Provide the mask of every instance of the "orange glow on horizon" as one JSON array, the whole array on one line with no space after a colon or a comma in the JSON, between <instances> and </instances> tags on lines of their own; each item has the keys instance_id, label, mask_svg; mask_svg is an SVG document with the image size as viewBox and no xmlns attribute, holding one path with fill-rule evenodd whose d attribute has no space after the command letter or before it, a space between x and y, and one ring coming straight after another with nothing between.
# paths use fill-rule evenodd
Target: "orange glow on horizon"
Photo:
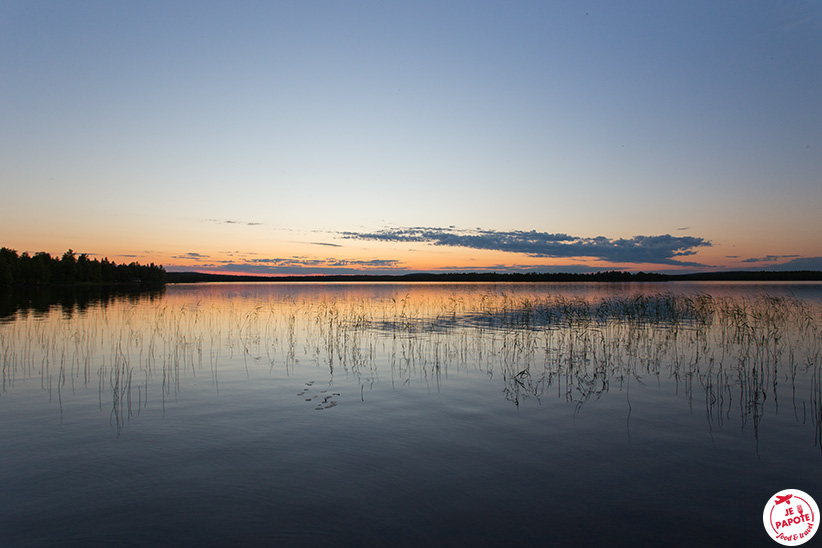
<instances>
[{"instance_id":1,"label":"orange glow on horizon","mask_svg":"<svg viewBox=\"0 0 822 548\"><path fill-rule=\"evenodd\" d=\"M196 231L190 228L159 235L150 231L117 231L93 235L85 233L72 240L72 234L35 234L0 244L30 254L43 251L57 257L70 248L77 254L86 253L91 257L121 263L159 264L171 271L235 274L260 277L306 275L373 274L402 274L412 272L567 272L625 270L633 272L678 271L705 271L765 268L778 264L779 258L764 260L769 256L750 241L732 245L722 241L713 242L711 247L697 248L697 253L674 258L686 265L651 263L620 263L585 257L551 258L534 257L521 253L433 245L426 243L349 240L311 233L287 233L290 239L270 238L259 237L253 230L198 222ZM759 262L745 261L751 258L764 258ZM686 263L698 263L704 266L693 266Z\"/></svg>"}]
</instances>

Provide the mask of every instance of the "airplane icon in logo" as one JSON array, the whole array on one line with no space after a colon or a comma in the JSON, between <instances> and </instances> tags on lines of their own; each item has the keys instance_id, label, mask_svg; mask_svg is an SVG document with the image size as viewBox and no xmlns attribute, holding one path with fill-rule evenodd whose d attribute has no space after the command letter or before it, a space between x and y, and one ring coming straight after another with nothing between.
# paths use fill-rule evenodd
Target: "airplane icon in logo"
<instances>
[{"instance_id":1,"label":"airplane icon in logo","mask_svg":"<svg viewBox=\"0 0 822 548\"><path fill-rule=\"evenodd\" d=\"M777 496L776 499L775 504L780 504L784 502L788 502L792 496L792 494L787 494L789 495L781 496Z\"/></svg>"}]
</instances>

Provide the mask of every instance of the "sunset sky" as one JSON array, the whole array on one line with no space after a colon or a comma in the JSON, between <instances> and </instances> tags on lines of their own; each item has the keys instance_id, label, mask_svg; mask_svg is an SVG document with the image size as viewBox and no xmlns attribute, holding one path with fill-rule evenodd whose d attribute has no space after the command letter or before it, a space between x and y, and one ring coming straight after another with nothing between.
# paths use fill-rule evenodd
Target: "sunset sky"
<instances>
[{"instance_id":1,"label":"sunset sky","mask_svg":"<svg viewBox=\"0 0 822 548\"><path fill-rule=\"evenodd\" d=\"M482 2L466 1L67 2L0 0L0 247L60 254L67 249L120 262L156 262L169 269L265 274L402 273L417 271L698 271L747 268L822 269L822 3L815 1Z\"/></svg>"}]
</instances>

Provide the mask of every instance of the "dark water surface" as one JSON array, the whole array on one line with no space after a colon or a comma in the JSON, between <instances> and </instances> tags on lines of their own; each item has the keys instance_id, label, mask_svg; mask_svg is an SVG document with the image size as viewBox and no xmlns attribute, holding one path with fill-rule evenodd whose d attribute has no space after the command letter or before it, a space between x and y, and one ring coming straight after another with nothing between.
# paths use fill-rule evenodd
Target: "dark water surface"
<instances>
[{"instance_id":1,"label":"dark water surface","mask_svg":"<svg viewBox=\"0 0 822 548\"><path fill-rule=\"evenodd\" d=\"M168 286L164 292L59 300L59 304L9 305L0 321L0 546L502 546L773 545L762 525L762 511L772 494L787 488L801 489L822 502L822 284L418 284L213 284Z\"/></svg>"}]
</instances>

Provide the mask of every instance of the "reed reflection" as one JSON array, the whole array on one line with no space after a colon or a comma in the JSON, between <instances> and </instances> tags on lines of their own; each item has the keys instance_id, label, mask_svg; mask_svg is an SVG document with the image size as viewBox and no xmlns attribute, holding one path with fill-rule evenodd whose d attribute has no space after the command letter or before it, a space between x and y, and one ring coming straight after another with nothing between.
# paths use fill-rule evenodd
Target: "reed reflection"
<instances>
[{"instance_id":1,"label":"reed reflection","mask_svg":"<svg viewBox=\"0 0 822 548\"><path fill-rule=\"evenodd\" d=\"M483 383L498 383L500 396L517 406L552 398L571 404L577 412L590 401L618 391L625 393L630 418L629 387L660 386L687 400L691 409L702 409L708 429L737 425L758 440L763 417L788 408L796 423L813 427L816 445L822 447L822 380L820 372L822 306L818 303L777 296L740 297L699 294L566 295L535 293L479 284L462 287L386 286L284 287L271 292L247 286L183 288L160 295L117 297L100 306L77 307L72 314L50 307L37 314L20 314L0 326L3 394L14 389L19 382L37 379L41 391L62 408L65 397L96 389L99 409L110 409L110 424L117 433L150 405L163 407L199 379L218 393L222 377L253 379L277 374L300 379L305 387L301 393L319 411L347 403L334 386L335 378L355 379L362 402L377 389L401 390L417 383L445 393L466 378L454 373L478 373ZM314 385L316 377L325 377L329 385L321 390Z\"/></svg>"}]
</instances>

